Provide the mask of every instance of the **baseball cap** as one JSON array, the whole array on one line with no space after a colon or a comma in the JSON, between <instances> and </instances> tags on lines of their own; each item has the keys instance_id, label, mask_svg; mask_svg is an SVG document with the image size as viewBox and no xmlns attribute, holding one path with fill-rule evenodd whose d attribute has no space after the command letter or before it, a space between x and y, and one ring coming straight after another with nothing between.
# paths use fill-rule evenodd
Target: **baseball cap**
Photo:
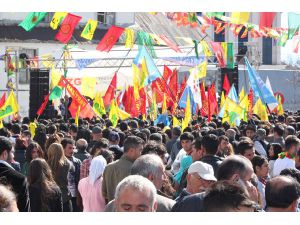
<instances>
[{"instance_id":1,"label":"baseball cap","mask_svg":"<svg viewBox=\"0 0 300 225\"><path fill-rule=\"evenodd\" d=\"M202 179L212 181L217 181L216 177L214 175L214 171L212 166L208 164L203 162L198 161L193 163L192 163L188 170L188 174L197 173Z\"/></svg>"},{"instance_id":2,"label":"baseball cap","mask_svg":"<svg viewBox=\"0 0 300 225\"><path fill-rule=\"evenodd\" d=\"M95 126L94 128L93 126L92 133L97 134L98 134L102 133L102 129L98 126Z\"/></svg>"}]
</instances>

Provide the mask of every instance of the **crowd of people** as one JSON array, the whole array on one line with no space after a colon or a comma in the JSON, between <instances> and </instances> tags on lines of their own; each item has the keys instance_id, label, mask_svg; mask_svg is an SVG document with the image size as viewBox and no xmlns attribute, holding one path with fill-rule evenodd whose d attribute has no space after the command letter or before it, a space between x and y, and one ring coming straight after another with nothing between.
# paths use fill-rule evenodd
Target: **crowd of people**
<instances>
[{"instance_id":1,"label":"crowd of people","mask_svg":"<svg viewBox=\"0 0 300 225\"><path fill-rule=\"evenodd\" d=\"M40 119L35 122L36 128L32 129L30 120L26 117L21 121L4 123L4 127L0 129L0 211L43 212L169 212L274 212L278 211L293 212L300 210L300 117L299 113L286 112L283 116L270 115L269 122L263 122L254 116L249 122L241 122L240 127L232 127L215 117L209 123L205 117L195 116L188 127L183 130L178 126L169 127L159 122L155 127L153 121L139 118L131 118L124 121L119 120L118 125L114 128L108 118L79 119L77 127L72 119L65 119L60 116L52 119Z\"/></svg>"}]
</instances>

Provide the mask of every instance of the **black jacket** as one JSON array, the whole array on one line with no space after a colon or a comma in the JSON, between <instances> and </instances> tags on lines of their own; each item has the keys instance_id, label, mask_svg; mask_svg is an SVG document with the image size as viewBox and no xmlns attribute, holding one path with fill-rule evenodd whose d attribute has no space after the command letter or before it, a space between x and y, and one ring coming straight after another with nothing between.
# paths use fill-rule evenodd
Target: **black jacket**
<instances>
[{"instance_id":1,"label":"black jacket","mask_svg":"<svg viewBox=\"0 0 300 225\"><path fill-rule=\"evenodd\" d=\"M17 205L20 212L30 212L30 205L28 187L27 181L25 176L20 173L16 171L12 168L0 162L0 183L6 185L10 185L17 196Z\"/></svg>"},{"instance_id":2,"label":"black jacket","mask_svg":"<svg viewBox=\"0 0 300 225\"><path fill-rule=\"evenodd\" d=\"M199 160L205 163L209 164L213 167L214 171L215 178L216 176L217 178L217 173L221 163L222 163L223 160L224 159L215 155L206 155Z\"/></svg>"},{"instance_id":3,"label":"black jacket","mask_svg":"<svg viewBox=\"0 0 300 225\"><path fill-rule=\"evenodd\" d=\"M174 212L203 212L203 201L205 194L205 192L201 192L203 193L199 193L185 196L181 201L177 202L176 203L173 207L171 211Z\"/></svg>"},{"instance_id":4,"label":"black jacket","mask_svg":"<svg viewBox=\"0 0 300 225\"><path fill-rule=\"evenodd\" d=\"M42 207L41 190L41 189L42 188L31 185L33 186L29 186L30 201L31 207L31 211L34 212L61 212L63 211L62 194L60 189L57 185L57 187L53 189L51 194L48 194L48 198L44 200L47 207L47 209L43 209Z\"/></svg>"}]
</instances>

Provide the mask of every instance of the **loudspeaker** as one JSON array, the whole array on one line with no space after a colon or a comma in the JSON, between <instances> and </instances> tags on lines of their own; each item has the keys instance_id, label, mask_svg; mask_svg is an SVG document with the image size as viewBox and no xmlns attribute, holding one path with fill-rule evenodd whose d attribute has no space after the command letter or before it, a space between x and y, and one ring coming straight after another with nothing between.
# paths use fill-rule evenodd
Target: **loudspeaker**
<instances>
[{"instance_id":1,"label":"loudspeaker","mask_svg":"<svg viewBox=\"0 0 300 225\"><path fill-rule=\"evenodd\" d=\"M222 86L223 86L225 74L227 74L228 79L231 87L233 83L237 91L239 90L238 87L239 89L238 83L239 85L238 74L238 67L236 64L235 67L233 69L227 68L221 68L221 83L220 87L221 91L223 90Z\"/></svg>"},{"instance_id":2,"label":"loudspeaker","mask_svg":"<svg viewBox=\"0 0 300 225\"><path fill-rule=\"evenodd\" d=\"M49 70L35 69L31 69L30 72L30 80L29 111L29 116L31 120L32 120L37 117L36 113L43 102L44 101L44 97L49 93ZM43 113L39 118L49 119L54 117L54 110L52 105L48 102L48 103Z\"/></svg>"}]
</instances>

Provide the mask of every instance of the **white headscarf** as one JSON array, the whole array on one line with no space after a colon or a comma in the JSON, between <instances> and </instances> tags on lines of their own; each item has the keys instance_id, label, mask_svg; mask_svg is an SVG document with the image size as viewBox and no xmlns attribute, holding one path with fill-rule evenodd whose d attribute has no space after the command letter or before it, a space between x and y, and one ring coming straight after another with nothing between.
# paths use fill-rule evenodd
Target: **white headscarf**
<instances>
[{"instance_id":1,"label":"white headscarf","mask_svg":"<svg viewBox=\"0 0 300 225\"><path fill-rule=\"evenodd\" d=\"M102 175L107 164L107 163L103 156L101 155L98 156L92 159L91 164L89 170L89 182L92 184L94 184L101 175L102 177Z\"/></svg>"}]
</instances>

